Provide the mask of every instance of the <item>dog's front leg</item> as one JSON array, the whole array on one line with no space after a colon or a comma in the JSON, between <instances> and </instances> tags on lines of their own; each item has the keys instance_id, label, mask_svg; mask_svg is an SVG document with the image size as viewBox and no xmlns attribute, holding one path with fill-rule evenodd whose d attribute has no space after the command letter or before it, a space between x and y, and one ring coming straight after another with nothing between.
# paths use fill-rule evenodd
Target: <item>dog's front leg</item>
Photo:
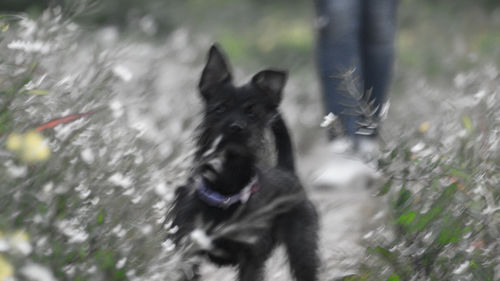
<instances>
[{"instance_id":1,"label":"dog's front leg","mask_svg":"<svg viewBox=\"0 0 500 281\"><path fill-rule=\"evenodd\" d=\"M307 201L298 207L287 215L284 228L282 229L284 242L287 252L291 270L297 281L318 281L318 276L319 261L318 252L318 239L317 235L318 231L318 216L311 202Z\"/></svg>"},{"instance_id":2,"label":"dog's front leg","mask_svg":"<svg viewBox=\"0 0 500 281\"><path fill-rule=\"evenodd\" d=\"M263 281L264 279L264 260L254 257L250 259L246 259L240 264L239 269L239 281Z\"/></svg>"}]
</instances>

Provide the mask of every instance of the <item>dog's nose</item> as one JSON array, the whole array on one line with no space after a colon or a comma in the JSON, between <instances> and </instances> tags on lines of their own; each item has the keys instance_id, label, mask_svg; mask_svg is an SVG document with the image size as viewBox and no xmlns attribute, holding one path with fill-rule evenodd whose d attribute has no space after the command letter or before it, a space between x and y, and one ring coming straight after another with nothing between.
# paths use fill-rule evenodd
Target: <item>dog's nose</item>
<instances>
[{"instance_id":1,"label":"dog's nose","mask_svg":"<svg viewBox=\"0 0 500 281\"><path fill-rule=\"evenodd\" d=\"M230 127L229 127L232 132L237 133L243 131L246 127L246 123L244 122L235 122L231 123Z\"/></svg>"}]
</instances>

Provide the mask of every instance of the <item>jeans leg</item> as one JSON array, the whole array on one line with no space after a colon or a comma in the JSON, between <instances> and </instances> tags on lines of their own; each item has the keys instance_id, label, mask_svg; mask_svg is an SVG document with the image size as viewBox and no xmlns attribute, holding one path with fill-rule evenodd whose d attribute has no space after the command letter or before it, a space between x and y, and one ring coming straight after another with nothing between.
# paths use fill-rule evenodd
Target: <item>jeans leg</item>
<instances>
[{"instance_id":1,"label":"jeans leg","mask_svg":"<svg viewBox=\"0 0 500 281\"><path fill-rule=\"evenodd\" d=\"M360 82L364 80L358 76L362 73L361 52L360 40L362 9L361 2L365 0L315 0L317 16L317 62L324 100L326 112L332 112L340 117L346 131L349 136L354 136L357 129L357 123L358 117L354 114L357 110L351 106L356 104L354 99L341 88L342 82L340 75L351 68L355 68L355 77L359 77Z\"/></svg>"},{"instance_id":2,"label":"jeans leg","mask_svg":"<svg viewBox=\"0 0 500 281\"><path fill-rule=\"evenodd\" d=\"M375 105L381 107L385 100L389 85L392 71L394 52L394 39L396 27L396 15L397 5L396 0L365 0L363 10L363 37L362 41L363 63L363 74L365 91L372 90L370 98L375 100Z\"/></svg>"}]
</instances>

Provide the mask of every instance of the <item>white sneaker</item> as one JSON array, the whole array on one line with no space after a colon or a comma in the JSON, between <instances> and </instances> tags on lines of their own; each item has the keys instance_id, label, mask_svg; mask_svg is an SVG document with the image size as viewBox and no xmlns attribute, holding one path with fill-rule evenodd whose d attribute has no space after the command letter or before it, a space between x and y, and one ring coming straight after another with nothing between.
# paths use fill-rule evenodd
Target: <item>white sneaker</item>
<instances>
[{"instance_id":1,"label":"white sneaker","mask_svg":"<svg viewBox=\"0 0 500 281\"><path fill-rule=\"evenodd\" d=\"M328 148L329 152L335 154L349 154L353 153L354 149L354 143L351 138L345 137L338 137L329 143Z\"/></svg>"},{"instance_id":2,"label":"white sneaker","mask_svg":"<svg viewBox=\"0 0 500 281\"><path fill-rule=\"evenodd\" d=\"M367 163L372 164L373 161L377 160L380 155L380 146L377 139L372 137L363 137L359 139L358 140L358 145L356 150L356 154L364 161Z\"/></svg>"},{"instance_id":3,"label":"white sneaker","mask_svg":"<svg viewBox=\"0 0 500 281\"><path fill-rule=\"evenodd\" d=\"M339 143L336 141L328 146L328 159L326 163L319 168L313 180L313 186L317 188L334 189L362 189L367 188L374 184L376 180L380 177L379 173L373 168L366 164L360 157L353 153L353 146L351 141L349 145L345 143Z\"/></svg>"}]
</instances>

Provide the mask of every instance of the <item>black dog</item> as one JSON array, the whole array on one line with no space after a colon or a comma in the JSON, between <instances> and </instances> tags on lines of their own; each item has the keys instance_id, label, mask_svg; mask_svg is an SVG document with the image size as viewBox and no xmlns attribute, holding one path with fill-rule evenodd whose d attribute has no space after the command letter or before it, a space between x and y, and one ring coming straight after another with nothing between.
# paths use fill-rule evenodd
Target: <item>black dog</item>
<instances>
[{"instance_id":1,"label":"black dog","mask_svg":"<svg viewBox=\"0 0 500 281\"><path fill-rule=\"evenodd\" d=\"M318 218L314 207L308 199L295 173L292 145L286 126L279 113L278 108L287 76L285 72L273 70L264 70L254 75L249 83L238 87L233 85L232 76L223 54L216 46L212 46L198 87L205 104L204 117L199 129L193 174L186 185L179 187L176 191L176 197L169 214L175 230L174 240L179 247L183 246L186 253L204 256L218 265L233 265L239 268L239 280L250 281L262 280L265 263L275 246L283 243L287 252L292 272L298 281L317 280L318 263L317 244ZM259 155L267 128L273 133L277 151L277 164L273 167L268 167L260 161ZM199 279L196 264L183 272L183 277L186 281Z\"/></svg>"}]
</instances>

